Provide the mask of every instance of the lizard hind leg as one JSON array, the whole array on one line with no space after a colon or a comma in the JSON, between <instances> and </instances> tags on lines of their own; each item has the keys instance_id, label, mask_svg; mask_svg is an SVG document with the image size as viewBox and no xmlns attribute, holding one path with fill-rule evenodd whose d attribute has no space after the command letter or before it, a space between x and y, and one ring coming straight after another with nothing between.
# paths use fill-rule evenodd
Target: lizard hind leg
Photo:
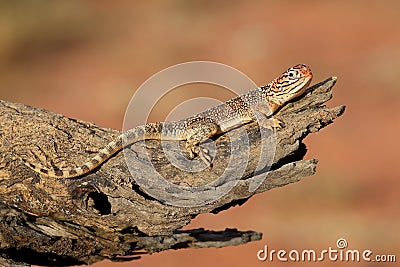
<instances>
[{"instance_id":1,"label":"lizard hind leg","mask_svg":"<svg viewBox=\"0 0 400 267\"><path fill-rule=\"evenodd\" d=\"M188 121L186 125L186 149L189 154L189 158L192 159L197 155L201 156L200 157L206 164L211 166L212 162L212 159L207 148L199 148L199 144L205 141L219 132L219 127L212 119L208 118L203 118L199 117Z\"/></svg>"}]
</instances>

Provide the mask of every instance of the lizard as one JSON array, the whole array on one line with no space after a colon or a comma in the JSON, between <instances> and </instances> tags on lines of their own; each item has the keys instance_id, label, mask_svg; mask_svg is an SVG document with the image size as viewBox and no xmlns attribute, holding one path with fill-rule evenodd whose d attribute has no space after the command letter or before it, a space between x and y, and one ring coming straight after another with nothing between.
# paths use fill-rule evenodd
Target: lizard
<instances>
[{"instance_id":1,"label":"lizard","mask_svg":"<svg viewBox=\"0 0 400 267\"><path fill-rule=\"evenodd\" d=\"M235 97L221 104L182 120L167 123L161 122L150 123L130 129L124 132L104 147L93 157L79 167L68 169L63 169L47 168L39 166L25 159L20 158L26 166L38 173L47 176L57 178L74 178L85 175L101 165L115 154L120 151L126 146L142 140L167 140L186 141L186 149L189 155L188 158L193 159L197 154L208 164L212 166L211 159L206 149L200 149L199 144L214 136L221 134L245 124L257 120L261 127L270 128L282 128L283 123L276 119L272 118L278 109L293 99L298 97L305 93L313 77L310 67L304 64L298 64L288 69L279 76L266 85L259 87L244 94ZM256 116L255 112L260 116Z\"/></svg>"}]
</instances>

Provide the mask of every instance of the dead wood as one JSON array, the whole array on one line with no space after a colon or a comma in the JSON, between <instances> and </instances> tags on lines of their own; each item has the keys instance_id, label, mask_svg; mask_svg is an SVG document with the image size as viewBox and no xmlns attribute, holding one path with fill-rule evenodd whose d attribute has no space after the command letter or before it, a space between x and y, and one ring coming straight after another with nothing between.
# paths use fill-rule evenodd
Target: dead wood
<instances>
[{"instance_id":1,"label":"dead wood","mask_svg":"<svg viewBox=\"0 0 400 267\"><path fill-rule=\"evenodd\" d=\"M252 195L299 181L315 173L317 159L303 160L307 147L301 142L309 133L316 132L344 113L345 106L329 108L323 104L331 98L336 78L332 77L312 87L309 94L286 105L275 116L285 123L285 127L276 132L276 150L271 164L261 169L257 169L260 160L262 140L257 122L239 128L247 130L250 147L249 153L234 166L245 166L239 180L223 180L211 186L206 186L223 173L230 159L230 140L227 133L215 139L215 143L218 148L214 166L199 172L185 172L171 164L167 159L159 142L152 140L136 143L124 150L133 152L133 168L128 169L123 152L117 154L91 173L74 179L55 179L40 175L26 167L18 158L27 157L43 165L63 167L78 166L121 133L117 130L101 128L91 123L69 118L44 110L16 103L0 101L0 214L0 263L10 261L42 265L71 265L96 262L106 258L114 260L130 260L139 258L141 253L151 253L163 250L193 247L222 247L242 244L261 239L261 234L253 231L238 231L232 228L217 232L201 229L186 231L179 230L198 214L211 212L216 213L247 201ZM159 197L150 196L144 186L155 186L147 183L158 172L169 182L187 188L195 188L200 196L233 183L233 187L216 199L199 204L196 199L181 201L179 197L175 200L183 205L172 205L165 199L176 193L173 188L156 191ZM148 153L151 162L144 159L144 153ZM235 129L232 134L241 130Z\"/></svg>"}]
</instances>

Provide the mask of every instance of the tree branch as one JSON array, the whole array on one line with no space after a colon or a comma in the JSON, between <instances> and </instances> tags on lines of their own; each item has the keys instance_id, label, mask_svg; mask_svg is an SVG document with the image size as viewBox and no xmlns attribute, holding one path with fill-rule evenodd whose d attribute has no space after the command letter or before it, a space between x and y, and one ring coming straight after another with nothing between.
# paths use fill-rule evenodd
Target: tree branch
<instances>
[{"instance_id":1,"label":"tree branch","mask_svg":"<svg viewBox=\"0 0 400 267\"><path fill-rule=\"evenodd\" d=\"M70 265L95 262L107 258L114 260L128 260L137 259L141 253L151 253L163 250L191 247L219 247L237 245L261 239L261 234L250 231L243 232L231 229L215 232L202 229L187 231L176 230L186 225L198 214L211 212L216 213L247 201L252 195L295 182L315 173L317 159L302 160L306 152L306 148L302 141L309 133L315 132L331 123L344 112L345 107L326 108L323 104L331 98L336 78L331 78L312 87L309 94L284 106L275 116L287 125L276 133L276 139L268 137L269 142L277 146L270 165L261 168L257 167L265 156L260 148L264 144L257 123L252 123L231 131L234 137L246 128L250 142L249 151L238 152L239 164L233 167L246 166L237 180L223 180L216 184L209 185L225 172L231 159L230 134L225 134L215 139L217 149L213 168L207 168L200 172L184 172L168 161L160 142L153 140L136 143L124 150L134 159L128 169L123 152L118 153L90 174L74 179L57 179L39 175L25 166L17 157L26 157L43 165L65 167L73 167L82 163L121 133L115 130L102 128L90 123L68 118L48 111L20 104L0 101L0 193L0 214L0 262L16 260L26 263L44 265ZM164 199L177 195L173 188L160 190L149 182L160 173L169 183L193 190L200 196L208 196L209 192L223 192L220 197L200 204L194 200L185 200L184 205L172 205ZM146 185L154 188L160 198L149 195ZM144 154L149 154L150 161L145 160ZM166 142L167 149L175 142ZM183 200L177 196L177 203Z\"/></svg>"}]
</instances>

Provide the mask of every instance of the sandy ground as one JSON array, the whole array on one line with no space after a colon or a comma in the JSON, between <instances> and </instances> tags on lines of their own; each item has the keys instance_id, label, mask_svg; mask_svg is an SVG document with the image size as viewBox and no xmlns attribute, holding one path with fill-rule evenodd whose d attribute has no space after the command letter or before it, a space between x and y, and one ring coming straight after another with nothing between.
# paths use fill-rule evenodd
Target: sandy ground
<instances>
[{"instance_id":1,"label":"sandy ground","mask_svg":"<svg viewBox=\"0 0 400 267\"><path fill-rule=\"evenodd\" d=\"M316 174L299 183L265 193L253 198L244 205L215 215L203 215L196 218L186 228L222 229L229 227L244 230L253 229L264 233L263 240L242 246L219 249L195 249L164 252L144 257L139 261L115 264L105 261L92 266L204 266L208 265L231 266L273 266L288 265L277 260L262 262L257 260L256 253L266 245L274 250L309 249L321 250L336 246L337 238L346 238L349 249L370 249L375 254L395 254L400 262L400 233L398 229L400 221L400 171L398 162L400 119L400 87L398 81L400 74L400 1L344 1L338 2L316 1L168 1L159 2L99 1L67 1L57 4L51 1L29 2L1 2L0 10L0 99L41 107L72 117L90 121L102 126L121 129L125 109L133 93L147 78L169 66L187 61L200 60L221 62L242 71L258 84L265 84L289 66L299 63L307 63L313 68L315 83L331 76L339 76L330 106L346 104L346 114L329 127L305 139L309 150L306 157L320 159ZM226 92L195 92L183 89L158 106L150 120L163 120L171 109L171 102L178 103L196 95L228 98ZM359 263L348 264L354 266L396 266L390 263ZM326 260L314 266L332 266L333 262ZM307 266L300 262L295 266Z\"/></svg>"}]
</instances>

